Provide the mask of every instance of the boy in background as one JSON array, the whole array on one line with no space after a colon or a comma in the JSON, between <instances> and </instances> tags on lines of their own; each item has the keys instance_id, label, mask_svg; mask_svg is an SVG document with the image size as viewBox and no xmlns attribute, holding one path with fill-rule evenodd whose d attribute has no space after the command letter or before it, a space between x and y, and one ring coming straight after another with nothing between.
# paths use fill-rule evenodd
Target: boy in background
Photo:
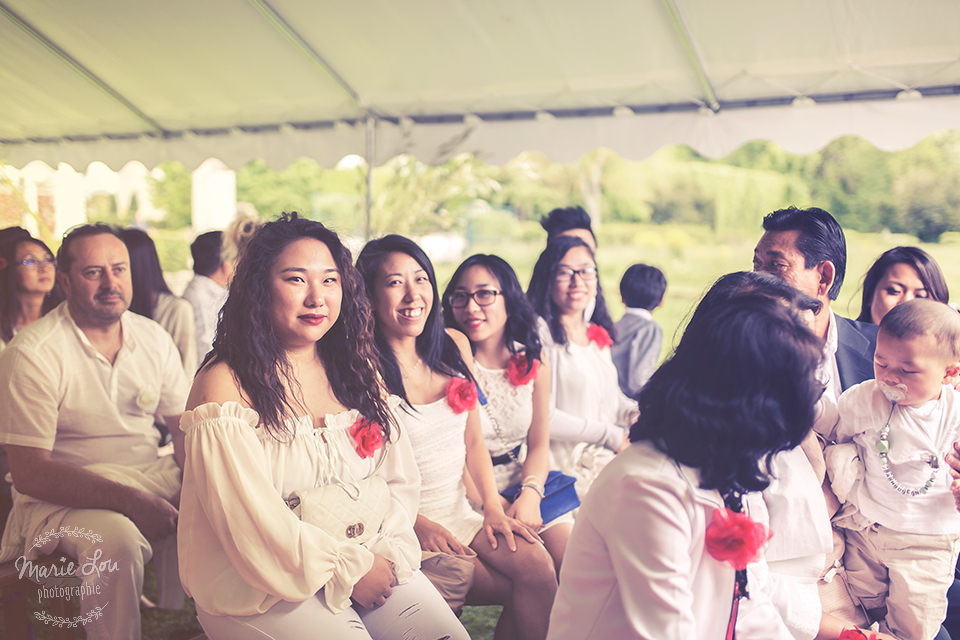
<instances>
[{"instance_id":1,"label":"boy in background","mask_svg":"<svg viewBox=\"0 0 960 640\"><path fill-rule=\"evenodd\" d=\"M617 368L620 387L625 395L636 400L640 390L656 369L660 356L663 337L662 327L652 319L652 310L661 305L667 284L665 276L661 270L645 264L635 264L628 268L620 282L621 298L627 310L616 324L617 343L612 346L612 359Z\"/></svg>"}]
</instances>

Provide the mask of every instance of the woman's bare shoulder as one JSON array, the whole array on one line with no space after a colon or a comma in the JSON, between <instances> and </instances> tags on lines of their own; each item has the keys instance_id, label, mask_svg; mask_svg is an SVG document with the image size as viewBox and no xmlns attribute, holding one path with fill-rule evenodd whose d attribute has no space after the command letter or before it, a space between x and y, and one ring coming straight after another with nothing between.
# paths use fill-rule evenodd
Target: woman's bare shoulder
<instances>
[{"instance_id":1,"label":"woman's bare shoulder","mask_svg":"<svg viewBox=\"0 0 960 640\"><path fill-rule=\"evenodd\" d=\"M448 335L452 338L459 349L464 360L472 371L473 356L471 346L468 338L461 332L455 329L447 328L446 331Z\"/></svg>"},{"instance_id":2,"label":"woman's bare shoulder","mask_svg":"<svg viewBox=\"0 0 960 640\"><path fill-rule=\"evenodd\" d=\"M191 410L203 404L210 403L222 404L232 401L240 403L244 407L250 408L249 402L242 392L232 370L227 364L221 362L206 366L195 377L186 405L186 410Z\"/></svg>"}]
</instances>

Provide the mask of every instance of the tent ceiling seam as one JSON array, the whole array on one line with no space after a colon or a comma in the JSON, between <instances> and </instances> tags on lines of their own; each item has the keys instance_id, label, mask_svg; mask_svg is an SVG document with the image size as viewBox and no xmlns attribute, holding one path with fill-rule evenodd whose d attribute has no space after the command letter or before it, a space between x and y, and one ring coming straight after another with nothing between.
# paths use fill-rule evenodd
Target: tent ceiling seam
<instances>
[{"instance_id":1,"label":"tent ceiling seam","mask_svg":"<svg viewBox=\"0 0 960 640\"><path fill-rule=\"evenodd\" d=\"M166 134L167 130L141 110L129 100L55 43L2 2L0 2L0 13L9 19L12 23L23 31L75 72L97 87L159 133Z\"/></svg>"},{"instance_id":2,"label":"tent ceiling seam","mask_svg":"<svg viewBox=\"0 0 960 640\"><path fill-rule=\"evenodd\" d=\"M328 75L351 99L359 109L366 110L363 100L354 88L338 73L336 69L307 42L280 13L265 0L248 0L257 9L302 53L312 62Z\"/></svg>"},{"instance_id":3,"label":"tent ceiling seam","mask_svg":"<svg viewBox=\"0 0 960 640\"><path fill-rule=\"evenodd\" d=\"M678 37L680 44L692 65L699 82L705 94L709 108L716 112L720 110L720 105L705 68L699 50L682 17L678 4L676 0L662 0L662 4L666 10L671 23Z\"/></svg>"}]
</instances>

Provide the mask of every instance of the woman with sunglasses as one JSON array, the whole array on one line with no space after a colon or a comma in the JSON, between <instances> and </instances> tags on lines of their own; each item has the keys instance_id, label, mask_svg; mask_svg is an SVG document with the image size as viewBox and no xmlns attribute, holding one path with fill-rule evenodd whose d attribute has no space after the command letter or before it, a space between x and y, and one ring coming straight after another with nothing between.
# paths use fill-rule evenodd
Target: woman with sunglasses
<instances>
[{"instance_id":1,"label":"woman with sunglasses","mask_svg":"<svg viewBox=\"0 0 960 640\"><path fill-rule=\"evenodd\" d=\"M615 453L629 446L625 429L638 417L637 404L622 394L610 350L615 338L613 322L605 305L593 252L582 239L560 235L550 241L535 265L526 295L540 318L539 327L540 337L551 368L550 417L551 450L561 471L578 478L577 491L582 497L595 477ZM595 298L595 307L589 322L584 319L584 309Z\"/></svg>"},{"instance_id":2,"label":"woman with sunglasses","mask_svg":"<svg viewBox=\"0 0 960 640\"><path fill-rule=\"evenodd\" d=\"M512 504L501 498L506 514L537 530L559 571L564 550L572 528L572 517L567 513L545 524L541 518L540 499L549 468L549 414L550 370L542 351L537 329L536 315L526 299L513 269L499 256L477 254L464 261L454 274L443 295L444 323L461 331L469 338L474 358L474 375L486 401L480 411L484 440L492 458L498 491L502 492L510 486L521 485L521 492Z\"/></svg>"}]
</instances>

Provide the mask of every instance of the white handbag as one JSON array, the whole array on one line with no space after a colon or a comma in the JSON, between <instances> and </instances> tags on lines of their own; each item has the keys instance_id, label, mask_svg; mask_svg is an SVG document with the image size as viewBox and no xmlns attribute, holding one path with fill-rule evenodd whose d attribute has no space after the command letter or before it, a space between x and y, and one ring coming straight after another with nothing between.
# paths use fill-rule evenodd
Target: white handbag
<instances>
[{"instance_id":1,"label":"white handbag","mask_svg":"<svg viewBox=\"0 0 960 640\"><path fill-rule=\"evenodd\" d=\"M371 476L351 485L339 483L303 490L294 491L285 502L301 520L318 527L341 542L349 541L364 544L374 539L380 531L390 507L391 495L387 483L380 476Z\"/></svg>"}]
</instances>

